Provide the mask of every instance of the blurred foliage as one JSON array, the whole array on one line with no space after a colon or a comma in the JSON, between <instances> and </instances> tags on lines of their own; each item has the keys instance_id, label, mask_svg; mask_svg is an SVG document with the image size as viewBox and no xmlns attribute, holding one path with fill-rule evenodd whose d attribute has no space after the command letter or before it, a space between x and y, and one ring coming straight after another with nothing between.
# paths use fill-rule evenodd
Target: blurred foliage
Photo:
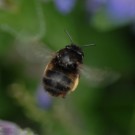
<instances>
[{"instance_id":1,"label":"blurred foliage","mask_svg":"<svg viewBox=\"0 0 135 135\"><path fill-rule=\"evenodd\" d=\"M0 119L15 122L22 128L30 127L34 132L40 135L83 135L135 135L135 129L135 80L135 33L134 29L135 25L133 19L127 17L127 21L120 22L108 16L107 3L102 3L97 11L91 11L92 1L98 2L96 0L74 1L67 4L67 8L63 1L57 0L0 0ZM56 51L62 48L66 45L70 43L69 39L63 30L68 30L75 43L81 45L93 43L96 45L88 48L84 48L85 57L83 62L89 67L104 69L109 69L121 75L119 76L121 77L111 84L103 87L99 86L96 87L90 86L82 76L77 90L69 95L64 99L51 97L45 92L45 96L39 96L40 92L38 92L41 85L42 74L44 70L48 56L52 54L47 53L48 48L49 50ZM37 43L37 46L45 48L40 50L45 50L42 60L35 57L34 53L40 54L38 48L34 48L34 43ZM86 5L86 1L90 1L90 5ZM132 10L126 10L129 12L135 12ZM91 8L88 12L87 8ZM132 3L134 6L135 2Z\"/></svg>"}]
</instances>

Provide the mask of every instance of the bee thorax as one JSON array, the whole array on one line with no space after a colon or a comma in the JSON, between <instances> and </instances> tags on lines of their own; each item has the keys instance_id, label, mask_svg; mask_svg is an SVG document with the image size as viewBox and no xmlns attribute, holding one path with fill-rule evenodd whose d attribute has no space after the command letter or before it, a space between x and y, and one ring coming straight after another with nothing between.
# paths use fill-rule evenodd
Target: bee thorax
<instances>
[{"instance_id":1,"label":"bee thorax","mask_svg":"<svg viewBox=\"0 0 135 135\"><path fill-rule=\"evenodd\" d=\"M65 64L66 65L71 65L75 63L73 60L71 60L69 56L65 56L61 58L61 63Z\"/></svg>"}]
</instances>

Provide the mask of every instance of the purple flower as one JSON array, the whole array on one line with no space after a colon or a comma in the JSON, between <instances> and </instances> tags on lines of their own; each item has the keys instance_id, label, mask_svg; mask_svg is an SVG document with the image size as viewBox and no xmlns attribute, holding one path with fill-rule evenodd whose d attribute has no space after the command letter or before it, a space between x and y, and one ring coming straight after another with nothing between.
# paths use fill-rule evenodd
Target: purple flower
<instances>
[{"instance_id":1,"label":"purple flower","mask_svg":"<svg viewBox=\"0 0 135 135\"><path fill-rule=\"evenodd\" d=\"M36 97L38 106L44 109L47 109L51 107L52 105L52 97L44 90L42 86L40 86L37 90Z\"/></svg>"},{"instance_id":2,"label":"purple flower","mask_svg":"<svg viewBox=\"0 0 135 135\"><path fill-rule=\"evenodd\" d=\"M9 122L0 120L0 135L19 135L20 133L20 129L16 124Z\"/></svg>"},{"instance_id":3,"label":"purple flower","mask_svg":"<svg viewBox=\"0 0 135 135\"><path fill-rule=\"evenodd\" d=\"M135 20L135 0L108 0L107 3L106 7L107 9L108 16L113 20L117 22L126 22L130 21Z\"/></svg>"},{"instance_id":4,"label":"purple flower","mask_svg":"<svg viewBox=\"0 0 135 135\"><path fill-rule=\"evenodd\" d=\"M34 135L34 134L30 129L26 129L22 130L20 127L15 124L11 122L0 120L0 135Z\"/></svg>"},{"instance_id":5,"label":"purple flower","mask_svg":"<svg viewBox=\"0 0 135 135\"><path fill-rule=\"evenodd\" d=\"M60 13L65 14L63 15L70 13L74 7L76 2L76 0L54 0L55 5L57 9Z\"/></svg>"},{"instance_id":6,"label":"purple flower","mask_svg":"<svg viewBox=\"0 0 135 135\"><path fill-rule=\"evenodd\" d=\"M102 7L106 2L106 0L86 0L86 9L89 13L93 13L97 12L101 7L102 9Z\"/></svg>"}]
</instances>

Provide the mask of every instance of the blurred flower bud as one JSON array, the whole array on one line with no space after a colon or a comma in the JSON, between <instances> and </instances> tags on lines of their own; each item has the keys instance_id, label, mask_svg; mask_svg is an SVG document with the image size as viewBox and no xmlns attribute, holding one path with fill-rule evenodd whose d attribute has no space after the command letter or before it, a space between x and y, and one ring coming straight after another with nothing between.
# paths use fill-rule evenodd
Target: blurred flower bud
<instances>
[{"instance_id":1,"label":"blurred flower bud","mask_svg":"<svg viewBox=\"0 0 135 135\"><path fill-rule=\"evenodd\" d=\"M60 13L65 14L63 15L70 13L74 7L76 2L76 0L54 0L55 5L57 9Z\"/></svg>"},{"instance_id":2,"label":"blurred flower bud","mask_svg":"<svg viewBox=\"0 0 135 135\"><path fill-rule=\"evenodd\" d=\"M33 131L32 133L31 130L27 129L29 130L23 130L18 126L14 123L6 121L0 120L0 135L34 135Z\"/></svg>"},{"instance_id":3,"label":"blurred flower bud","mask_svg":"<svg viewBox=\"0 0 135 135\"><path fill-rule=\"evenodd\" d=\"M47 109L51 107L52 105L52 97L46 92L42 86L41 86L37 89L36 98L38 106L44 109Z\"/></svg>"},{"instance_id":4,"label":"blurred flower bud","mask_svg":"<svg viewBox=\"0 0 135 135\"><path fill-rule=\"evenodd\" d=\"M9 122L0 120L0 135L19 135L20 131L20 129L16 124Z\"/></svg>"},{"instance_id":5,"label":"blurred flower bud","mask_svg":"<svg viewBox=\"0 0 135 135\"><path fill-rule=\"evenodd\" d=\"M95 13L96 12L101 8L102 8L102 7L106 2L106 0L86 0L86 8L87 12L91 13Z\"/></svg>"},{"instance_id":6,"label":"blurred flower bud","mask_svg":"<svg viewBox=\"0 0 135 135\"><path fill-rule=\"evenodd\" d=\"M116 22L124 23L126 22L135 20L135 0L111 0L107 1L107 11L109 18L110 18Z\"/></svg>"}]
</instances>

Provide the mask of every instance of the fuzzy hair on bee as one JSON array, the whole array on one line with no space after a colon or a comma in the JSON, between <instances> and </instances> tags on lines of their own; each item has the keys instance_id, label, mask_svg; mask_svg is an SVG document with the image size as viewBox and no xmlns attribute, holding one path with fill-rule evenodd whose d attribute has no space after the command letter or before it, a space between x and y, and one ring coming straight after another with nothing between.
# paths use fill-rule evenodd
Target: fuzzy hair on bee
<instances>
[{"instance_id":1,"label":"fuzzy hair on bee","mask_svg":"<svg viewBox=\"0 0 135 135\"><path fill-rule=\"evenodd\" d=\"M84 53L83 53L82 49L78 46L74 44L70 44L72 45L68 45L63 49L59 50L49 63L47 65L45 69L43 79L43 83L45 90L51 94L53 96L58 96L65 97L67 93L68 93L75 90L79 82L80 73L79 68L80 66L83 62Z\"/></svg>"}]
</instances>

